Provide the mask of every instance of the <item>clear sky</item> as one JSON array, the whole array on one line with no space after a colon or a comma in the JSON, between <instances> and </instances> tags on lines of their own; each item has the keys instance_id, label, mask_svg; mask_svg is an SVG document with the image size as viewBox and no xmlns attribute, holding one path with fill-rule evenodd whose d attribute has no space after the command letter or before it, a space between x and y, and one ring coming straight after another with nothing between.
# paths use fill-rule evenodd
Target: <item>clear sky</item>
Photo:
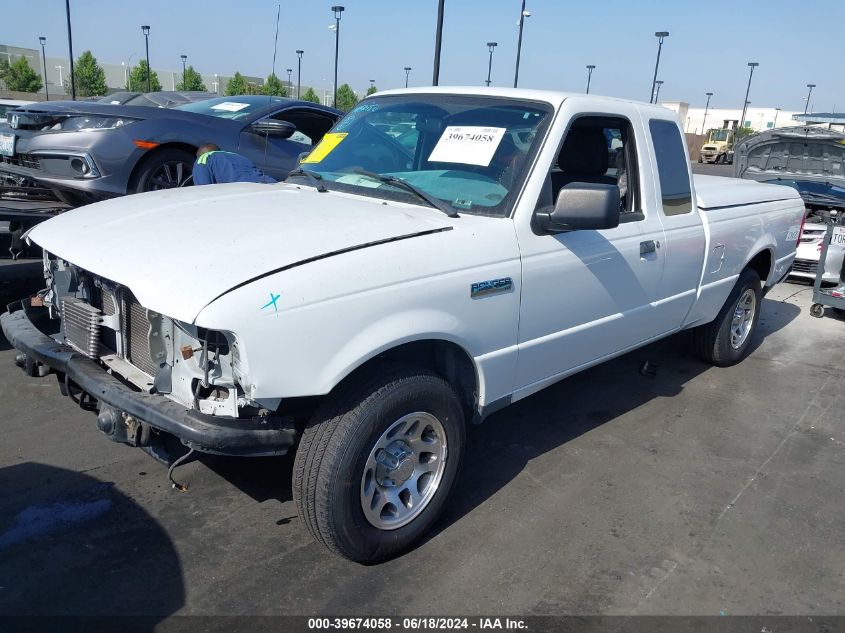
<instances>
[{"instance_id":1,"label":"clear sky","mask_svg":"<svg viewBox=\"0 0 845 633\"><path fill-rule=\"evenodd\" d=\"M807 83L816 83L811 106L815 111L845 110L842 34L845 0L526 0L532 16L526 20L519 86L584 91L587 64L596 64L591 92L648 101L657 45L655 30L670 31L663 48L659 78L665 81L659 98L703 105L705 92L714 92L712 107L741 107L748 76L747 61L759 61L749 99L754 105L803 111ZM201 73L267 75L271 71L277 0L71 0L75 55L89 48L100 61L116 63L144 55L144 40L139 25L151 25L150 55L153 68L180 69L182 52ZM404 66L411 66L410 85L431 84L437 0L333 0L346 5L341 24L339 82L349 82L357 92L366 88L371 77L381 89L404 85ZM482 85L487 73L487 41L498 41L493 61L493 84L512 86L521 0L446 0L440 85ZM278 43L277 74L284 79L287 66L296 69L296 48L304 49L302 83L325 89L331 87L334 55L332 0L281 0L282 16ZM64 3L60 0L1 0L0 5L0 43L37 48L39 35L48 37L47 55L67 55Z\"/></svg>"}]
</instances>

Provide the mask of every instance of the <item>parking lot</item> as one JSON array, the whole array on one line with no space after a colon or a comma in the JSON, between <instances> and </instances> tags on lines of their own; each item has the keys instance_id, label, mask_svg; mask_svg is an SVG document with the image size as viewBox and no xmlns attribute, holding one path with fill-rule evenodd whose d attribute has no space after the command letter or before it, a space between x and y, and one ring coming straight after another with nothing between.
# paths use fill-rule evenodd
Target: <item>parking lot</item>
<instances>
[{"instance_id":1,"label":"parking lot","mask_svg":"<svg viewBox=\"0 0 845 633\"><path fill-rule=\"evenodd\" d=\"M4 438L0 450L0 611L9 614L377 614L462 613L497 614L841 614L845 609L845 554L839 545L845 524L845 435L843 431L845 323L832 314L820 320L809 317L810 287L783 283L765 298L756 346L748 360L731 369L716 369L694 359L684 333L583 373L516 404L471 429L464 472L444 516L426 542L407 555L378 566L364 567L333 557L309 538L290 497L292 458L239 460L205 457L176 471L191 487L186 494L171 489L163 467L138 450L109 442L94 427L95 418L60 396L54 378L28 379L13 364L13 349L0 341L0 382ZM2 266L4 302L19 289L14 282L39 273L37 262Z\"/></svg>"}]
</instances>

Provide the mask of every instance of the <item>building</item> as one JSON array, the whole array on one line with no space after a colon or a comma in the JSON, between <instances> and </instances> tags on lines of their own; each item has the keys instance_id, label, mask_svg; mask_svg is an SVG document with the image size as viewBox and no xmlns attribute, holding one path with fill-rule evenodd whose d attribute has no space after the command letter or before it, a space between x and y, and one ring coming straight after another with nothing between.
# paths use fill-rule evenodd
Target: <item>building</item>
<instances>
[{"instance_id":1,"label":"building","mask_svg":"<svg viewBox=\"0 0 845 633\"><path fill-rule=\"evenodd\" d=\"M705 134L709 129L718 128L736 128L742 115L742 109L711 108L707 109L706 121L704 120L705 108L701 107L690 107L688 103L682 102L665 102L660 104L677 112L682 125L685 132L691 134ZM744 127L750 127L756 132L774 128L789 127L796 125L793 116L800 113L792 111L787 111L772 107L757 107L749 105L746 112Z\"/></svg>"},{"instance_id":2,"label":"building","mask_svg":"<svg viewBox=\"0 0 845 633\"><path fill-rule=\"evenodd\" d=\"M67 57L52 57L48 55L46 59L46 68L47 86L51 100L68 97L71 93L69 77L70 65ZM130 75L132 67L138 63L138 56L130 56L129 59L116 63L106 63L98 58L98 62L105 72L107 86L111 92L126 90L141 92L146 90L145 86L130 86ZM43 79L44 73L41 50L36 48L26 48L0 44L0 58L4 58L11 62L22 56L27 58L29 64ZM182 68L168 69L157 67L152 70L156 72L163 90L175 90L182 78ZM203 82L209 91L223 96L228 82L232 77L228 75L212 74L202 74ZM258 88L262 87L266 78L243 75L247 82ZM295 83L291 84L280 75L281 82L288 90L289 94L293 94L296 89ZM307 90L308 86L302 86L302 94ZM43 85L40 94L45 94Z\"/></svg>"}]
</instances>

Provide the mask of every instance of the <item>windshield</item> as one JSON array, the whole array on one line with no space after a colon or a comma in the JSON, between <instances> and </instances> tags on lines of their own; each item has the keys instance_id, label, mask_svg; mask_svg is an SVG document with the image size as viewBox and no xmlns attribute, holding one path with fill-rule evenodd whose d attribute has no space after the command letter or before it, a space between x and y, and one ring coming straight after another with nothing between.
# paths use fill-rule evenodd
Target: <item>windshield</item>
<instances>
[{"instance_id":1,"label":"windshield","mask_svg":"<svg viewBox=\"0 0 845 633\"><path fill-rule=\"evenodd\" d=\"M710 134L710 142L716 142L727 141L729 136L730 131L725 129L721 129L719 130L712 130Z\"/></svg>"},{"instance_id":2,"label":"windshield","mask_svg":"<svg viewBox=\"0 0 845 633\"><path fill-rule=\"evenodd\" d=\"M173 109L197 113L222 118L236 120L247 118L257 111L265 109L272 105L278 105L288 101L287 99L257 95L220 97L192 103L188 103L177 106Z\"/></svg>"},{"instance_id":3,"label":"windshield","mask_svg":"<svg viewBox=\"0 0 845 633\"><path fill-rule=\"evenodd\" d=\"M420 199L395 179L404 181L439 203L443 210L498 216L509 215L513 198L522 185L528 166L551 119L552 107L547 104L491 97L431 94L373 97L361 103L348 113L302 162L301 167L317 175L327 187L369 196L419 203Z\"/></svg>"}]
</instances>

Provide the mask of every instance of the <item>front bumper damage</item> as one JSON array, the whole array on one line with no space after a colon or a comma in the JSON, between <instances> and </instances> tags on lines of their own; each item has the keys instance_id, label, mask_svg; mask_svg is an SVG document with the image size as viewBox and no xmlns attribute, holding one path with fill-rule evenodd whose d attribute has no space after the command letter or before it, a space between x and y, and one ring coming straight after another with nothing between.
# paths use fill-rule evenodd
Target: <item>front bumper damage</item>
<instances>
[{"instance_id":1,"label":"front bumper damage","mask_svg":"<svg viewBox=\"0 0 845 633\"><path fill-rule=\"evenodd\" d=\"M209 415L190 409L160 394L142 392L124 383L97 362L84 356L72 348L52 338L38 327L49 322L45 308L31 307L29 299L8 305L8 311L0 317L0 325L8 341L20 352L18 362L30 376L43 376L54 370L67 388L78 391L87 407L99 411L98 428L114 440L143 447L150 437L166 433L176 438L189 448L206 453L237 456L260 456L285 454L295 443L298 435L293 418L267 416L248 419Z\"/></svg>"}]
</instances>

